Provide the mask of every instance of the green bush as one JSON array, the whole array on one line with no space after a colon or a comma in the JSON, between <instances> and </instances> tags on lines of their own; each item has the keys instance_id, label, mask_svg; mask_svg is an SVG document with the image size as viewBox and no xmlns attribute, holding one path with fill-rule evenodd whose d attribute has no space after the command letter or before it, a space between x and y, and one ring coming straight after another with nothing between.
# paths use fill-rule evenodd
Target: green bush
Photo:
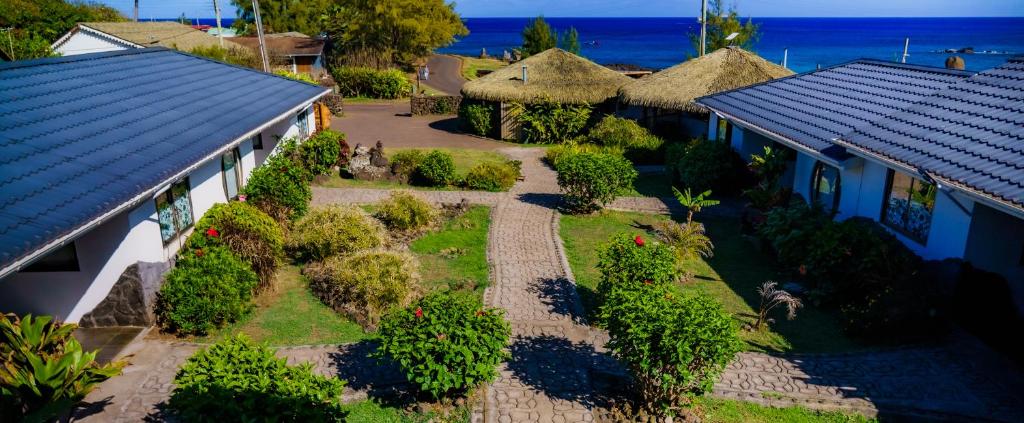
<instances>
[{"instance_id":1,"label":"green bush","mask_svg":"<svg viewBox=\"0 0 1024 423\"><path fill-rule=\"evenodd\" d=\"M623 149L625 157L636 163L662 163L662 146L664 142L658 137L652 134L633 120L607 115L588 132L588 138L592 143L609 147L617 147Z\"/></svg>"},{"instance_id":2,"label":"green bush","mask_svg":"<svg viewBox=\"0 0 1024 423\"><path fill-rule=\"evenodd\" d=\"M411 181L415 175L416 171L422 162L425 155L421 150L405 150L395 153L390 159L392 173L396 175L401 181L407 183Z\"/></svg>"},{"instance_id":3,"label":"green bush","mask_svg":"<svg viewBox=\"0 0 1024 423\"><path fill-rule=\"evenodd\" d=\"M156 312L159 321L165 329L182 334L194 334L201 335L234 321L250 312L253 307L253 291L260 281L248 264L233 254L227 247L211 245L206 248L180 251L176 265L166 276L165 281L158 292Z\"/></svg>"},{"instance_id":4,"label":"green bush","mask_svg":"<svg viewBox=\"0 0 1024 423\"><path fill-rule=\"evenodd\" d=\"M494 111L493 106L486 104L471 104L463 103L459 110L459 116L461 124L463 128L473 134L481 136L489 136L493 128L492 119Z\"/></svg>"},{"instance_id":5,"label":"green bush","mask_svg":"<svg viewBox=\"0 0 1024 423\"><path fill-rule=\"evenodd\" d=\"M296 73L281 69L279 69L272 72L276 75L295 80L305 82L316 85L317 83L309 74L303 73Z\"/></svg>"},{"instance_id":6,"label":"green bush","mask_svg":"<svg viewBox=\"0 0 1024 423\"><path fill-rule=\"evenodd\" d=\"M310 278L310 289L323 302L338 312L346 315L368 330L373 330L379 322L381 315L393 307L404 307L410 303L419 290L418 262L410 254L380 250L364 250L344 257L338 256L331 257L323 262L309 265L303 272Z\"/></svg>"},{"instance_id":7,"label":"green bush","mask_svg":"<svg viewBox=\"0 0 1024 423\"><path fill-rule=\"evenodd\" d=\"M193 251L207 248L213 245L225 246L237 256L247 262L260 278L260 289L269 287L283 255L284 236L280 226L271 217L247 202L234 201L227 203L218 203L211 207L195 225L196 230L190 235L184 246L184 251Z\"/></svg>"},{"instance_id":8,"label":"green bush","mask_svg":"<svg viewBox=\"0 0 1024 423\"><path fill-rule=\"evenodd\" d=\"M579 212L588 212L602 207L613 200L619 192L630 187L637 176L637 172L629 161L620 156L600 153L577 153L561 159L557 169L558 183L565 196L569 209Z\"/></svg>"},{"instance_id":9,"label":"green bush","mask_svg":"<svg viewBox=\"0 0 1024 423\"><path fill-rule=\"evenodd\" d=\"M606 324L610 338L607 346L618 360L628 366L645 410L657 416L675 415L693 399L709 392L720 374L741 348L741 343L731 317L716 301L703 295L680 295L666 285L624 287L613 290L600 310L600 316Z\"/></svg>"},{"instance_id":10,"label":"green bush","mask_svg":"<svg viewBox=\"0 0 1024 423\"><path fill-rule=\"evenodd\" d=\"M482 190L495 192L504 191L508 191L516 182L520 175L520 167L521 163L513 161L506 162L482 162L470 169L464 180L466 187L476 190Z\"/></svg>"},{"instance_id":11,"label":"green bush","mask_svg":"<svg viewBox=\"0 0 1024 423\"><path fill-rule=\"evenodd\" d=\"M257 421L326 422L342 421L344 417L340 399L346 382L337 378L318 375L309 362L296 366L288 366L286 358L279 358L265 345L255 343L242 333L198 351L185 362L174 378L175 387L168 403L169 408L183 421L196 422Z\"/></svg>"},{"instance_id":12,"label":"green bush","mask_svg":"<svg viewBox=\"0 0 1024 423\"><path fill-rule=\"evenodd\" d=\"M744 162L728 143L715 141L695 140L687 146L685 151L677 162L672 166L676 180L681 187L689 188L695 192L702 192L710 189L721 194L732 194L737 193L750 184L751 177Z\"/></svg>"},{"instance_id":13,"label":"green bush","mask_svg":"<svg viewBox=\"0 0 1024 423\"><path fill-rule=\"evenodd\" d=\"M34 317L30 314L20 318L14 315L0 314L0 414L4 421L57 421L82 400L98 384L120 373L126 363L116 362L100 366L95 360L97 352L86 352L72 334L78 325L59 323L50 316L40 316Z\"/></svg>"},{"instance_id":14,"label":"green bush","mask_svg":"<svg viewBox=\"0 0 1024 423\"><path fill-rule=\"evenodd\" d=\"M411 93L413 88L412 84L404 73L397 69L380 70L362 67L338 67L333 70L333 76L338 85L340 94L346 97L364 97L386 99L394 99L408 97Z\"/></svg>"},{"instance_id":15,"label":"green bush","mask_svg":"<svg viewBox=\"0 0 1024 423\"><path fill-rule=\"evenodd\" d=\"M345 142L343 134L334 130L326 129L315 134L300 144L298 148L299 156L306 170L313 176L330 174L331 170L338 162L341 149L341 144Z\"/></svg>"},{"instance_id":16,"label":"green bush","mask_svg":"<svg viewBox=\"0 0 1024 423\"><path fill-rule=\"evenodd\" d=\"M389 198L378 203L374 216L390 229L397 231L417 231L427 228L435 222L439 215L439 211L429 203L407 191L392 191Z\"/></svg>"},{"instance_id":17,"label":"green bush","mask_svg":"<svg viewBox=\"0 0 1024 423\"><path fill-rule=\"evenodd\" d=\"M591 144L581 144L573 142L568 142L563 144L554 146L547 148L545 155L545 160L553 167L557 169L562 159L580 153L598 153L623 156L624 152L623 148L611 146L602 146Z\"/></svg>"},{"instance_id":18,"label":"green bush","mask_svg":"<svg viewBox=\"0 0 1024 423\"><path fill-rule=\"evenodd\" d=\"M380 357L387 357L397 362L405 373L408 381L421 391L438 398L461 394L478 385L492 381L499 375L495 368L509 356L505 351L511 333L509 324L503 319L503 310L483 307L479 299L466 294L433 293L406 308L393 311L384 318L378 331L381 343L374 355Z\"/></svg>"},{"instance_id":19,"label":"green bush","mask_svg":"<svg viewBox=\"0 0 1024 423\"><path fill-rule=\"evenodd\" d=\"M601 298L606 298L613 289L621 287L638 286L660 286L672 284L677 279L676 262L676 257L672 248L660 242L654 242L645 239L639 235L631 236L625 232L612 237L603 247L599 254L598 268L601 274L597 289Z\"/></svg>"},{"instance_id":20,"label":"green bush","mask_svg":"<svg viewBox=\"0 0 1024 423\"><path fill-rule=\"evenodd\" d=\"M341 254L349 254L357 251L379 247L384 244L386 233L381 224L361 209L353 206L331 205L312 209L307 215L295 222L287 240L288 248L300 258L306 260L322 260L330 256Z\"/></svg>"},{"instance_id":21,"label":"green bush","mask_svg":"<svg viewBox=\"0 0 1024 423\"><path fill-rule=\"evenodd\" d=\"M262 165L253 170L251 175L243 190L248 201L267 214L280 221L301 217L307 210L312 197L312 191L304 169L289 157L283 154L274 154Z\"/></svg>"},{"instance_id":22,"label":"green bush","mask_svg":"<svg viewBox=\"0 0 1024 423\"><path fill-rule=\"evenodd\" d=\"M456 181L454 160L451 154L438 150L433 150L425 155L416 171L416 175L418 180L426 185L438 187L450 185Z\"/></svg>"},{"instance_id":23,"label":"green bush","mask_svg":"<svg viewBox=\"0 0 1024 423\"><path fill-rule=\"evenodd\" d=\"M564 104L551 101L542 101L540 102L526 105L516 104L513 112L521 125L522 135L522 142L527 143L546 144L561 143L573 139L582 134L593 110L589 105L580 105Z\"/></svg>"}]
</instances>

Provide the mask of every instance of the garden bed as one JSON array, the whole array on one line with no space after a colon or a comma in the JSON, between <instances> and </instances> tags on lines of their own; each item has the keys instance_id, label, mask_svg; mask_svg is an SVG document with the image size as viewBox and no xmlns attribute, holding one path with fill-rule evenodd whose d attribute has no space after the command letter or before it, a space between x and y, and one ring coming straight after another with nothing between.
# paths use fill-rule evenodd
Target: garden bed
<instances>
[{"instance_id":1,"label":"garden bed","mask_svg":"<svg viewBox=\"0 0 1024 423\"><path fill-rule=\"evenodd\" d=\"M756 289L765 280L785 282L772 258L759 250L754 244L740 234L738 221L722 218L701 218L698 214L697 219L703 222L715 247L713 258L690 260L685 267L694 277L683 285L683 290L699 290L717 298L742 326L754 322L759 299ZM655 224L670 217L639 213L604 211L590 215L576 216L566 215L561 218L560 229L570 265L576 278L577 289L590 316L597 307L595 289L600 275L596 267L599 249L614 234L625 232L654 239L653 229ZM783 311L773 314L777 321L768 329L756 332L740 331L747 349L755 351L812 353L846 351L860 348L858 344L844 335L834 314L820 310L809 304L798 311L796 320L786 320Z\"/></svg>"},{"instance_id":2,"label":"garden bed","mask_svg":"<svg viewBox=\"0 0 1024 423\"><path fill-rule=\"evenodd\" d=\"M389 158L402 151L417 150L427 153L434 150L442 151L451 155L455 166L455 176L459 179L463 178L476 165L487 162L504 163L509 159L495 151L469 149L449 148L389 148L385 147L385 153ZM314 183L315 186L334 188L355 188L433 190L462 190L463 188L456 186L433 187L412 185L390 180L378 181L370 181L347 178L335 174Z\"/></svg>"}]
</instances>

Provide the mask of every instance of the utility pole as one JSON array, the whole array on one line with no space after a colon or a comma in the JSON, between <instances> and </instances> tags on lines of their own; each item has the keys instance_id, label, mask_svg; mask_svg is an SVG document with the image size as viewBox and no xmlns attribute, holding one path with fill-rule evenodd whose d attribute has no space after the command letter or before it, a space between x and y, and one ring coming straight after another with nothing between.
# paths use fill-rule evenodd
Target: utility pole
<instances>
[{"instance_id":1,"label":"utility pole","mask_svg":"<svg viewBox=\"0 0 1024 423\"><path fill-rule=\"evenodd\" d=\"M262 23L260 15L258 0L253 0L254 18L257 29L257 31L259 46L263 67L263 71L269 73L270 69L266 48Z\"/></svg>"},{"instance_id":2,"label":"utility pole","mask_svg":"<svg viewBox=\"0 0 1024 423\"><path fill-rule=\"evenodd\" d=\"M701 7L701 15L699 20L701 24L700 41L700 47L699 56L705 55L706 47L706 26L707 4L707 0L702 0Z\"/></svg>"},{"instance_id":3,"label":"utility pole","mask_svg":"<svg viewBox=\"0 0 1024 423\"><path fill-rule=\"evenodd\" d=\"M908 52L909 44L909 37L905 39L905 44L902 57L902 63L906 63L907 57L909 56Z\"/></svg>"},{"instance_id":4,"label":"utility pole","mask_svg":"<svg viewBox=\"0 0 1024 423\"><path fill-rule=\"evenodd\" d=\"M785 48L782 62L782 67L787 67L788 57L788 48Z\"/></svg>"},{"instance_id":5,"label":"utility pole","mask_svg":"<svg viewBox=\"0 0 1024 423\"><path fill-rule=\"evenodd\" d=\"M134 0L134 5L133 18L134 22L138 22L139 8L139 2L138 0Z\"/></svg>"},{"instance_id":6,"label":"utility pole","mask_svg":"<svg viewBox=\"0 0 1024 423\"><path fill-rule=\"evenodd\" d=\"M221 49L224 47L223 38L223 30L221 24L221 18L220 9L217 0L213 0L213 4L215 12L217 31L218 29L218 37Z\"/></svg>"}]
</instances>

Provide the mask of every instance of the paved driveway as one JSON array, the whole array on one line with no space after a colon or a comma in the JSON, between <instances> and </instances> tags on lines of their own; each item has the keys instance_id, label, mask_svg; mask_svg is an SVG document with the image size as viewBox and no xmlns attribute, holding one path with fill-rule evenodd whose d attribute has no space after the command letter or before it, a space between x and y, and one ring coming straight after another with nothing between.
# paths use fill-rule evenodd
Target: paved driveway
<instances>
[{"instance_id":1,"label":"paved driveway","mask_svg":"<svg viewBox=\"0 0 1024 423\"><path fill-rule=\"evenodd\" d=\"M428 60L427 64L430 72L429 79L426 84L438 90L454 95L458 95L462 87L467 81L462 77L461 70L461 59L453 56L445 55L432 55Z\"/></svg>"},{"instance_id":2,"label":"paved driveway","mask_svg":"<svg viewBox=\"0 0 1024 423\"><path fill-rule=\"evenodd\" d=\"M357 143L368 145L375 144L378 140L383 141L385 148L426 147L466 148L492 150L510 146L512 144L471 136L458 132L458 123L455 115L443 116L411 116L409 100L391 102L350 104L345 106L345 116L331 118L331 128L346 133L349 145L354 148Z\"/></svg>"}]
</instances>

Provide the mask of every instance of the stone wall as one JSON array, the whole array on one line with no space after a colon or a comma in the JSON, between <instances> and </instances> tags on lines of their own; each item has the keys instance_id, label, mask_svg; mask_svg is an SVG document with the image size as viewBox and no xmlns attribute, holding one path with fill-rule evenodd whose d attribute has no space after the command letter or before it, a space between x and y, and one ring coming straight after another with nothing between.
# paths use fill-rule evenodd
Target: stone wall
<instances>
[{"instance_id":1,"label":"stone wall","mask_svg":"<svg viewBox=\"0 0 1024 423\"><path fill-rule=\"evenodd\" d=\"M157 292L162 284L163 276L170 268L170 264L165 262L159 263L137 262L129 267L123 272L106 297L91 311L81 318L79 324L83 327L140 326L149 326L155 324L155 317L153 311Z\"/></svg>"},{"instance_id":2,"label":"stone wall","mask_svg":"<svg viewBox=\"0 0 1024 423\"><path fill-rule=\"evenodd\" d=\"M433 96L415 95L410 98L412 115L452 115L457 114L462 97L455 95L439 95Z\"/></svg>"},{"instance_id":3,"label":"stone wall","mask_svg":"<svg viewBox=\"0 0 1024 423\"><path fill-rule=\"evenodd\" d=\"M334 93L329 93L322 97L321 100L330 110L333 115L337 116L341 116L343 113L343 99L342 95Z\"/></svg>"}]
</instances>

